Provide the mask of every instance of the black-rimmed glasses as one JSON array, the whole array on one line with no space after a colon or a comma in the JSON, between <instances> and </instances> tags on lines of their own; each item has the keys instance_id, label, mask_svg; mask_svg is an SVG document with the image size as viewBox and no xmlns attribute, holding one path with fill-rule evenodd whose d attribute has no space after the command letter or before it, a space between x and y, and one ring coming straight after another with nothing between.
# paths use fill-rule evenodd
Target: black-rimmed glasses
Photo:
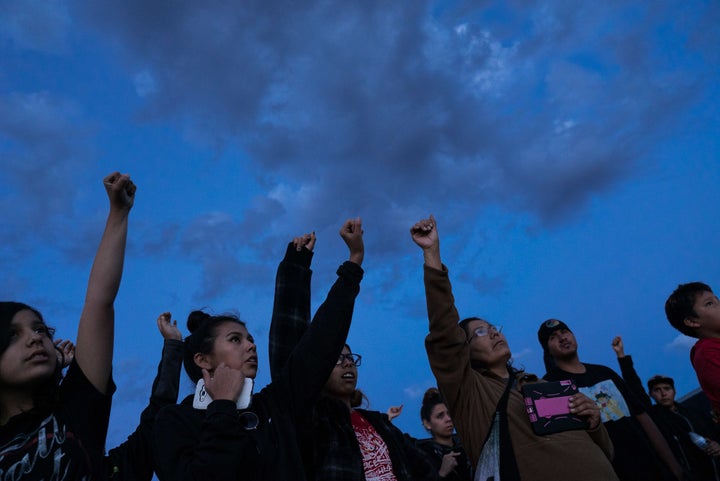
<instances>
[{"instance_id":1,"label":"black-rimmed glasses","mask_svg":"<svg viewBox=\"0 0 720 481\"><path fill-rule=\"evenodd\" d=\"M358 354L351 353L347 354L340 354L340 355L335 365L341 365L346 360L358 367L361 365L362 356Z\"/></svg>"}]
</instances>

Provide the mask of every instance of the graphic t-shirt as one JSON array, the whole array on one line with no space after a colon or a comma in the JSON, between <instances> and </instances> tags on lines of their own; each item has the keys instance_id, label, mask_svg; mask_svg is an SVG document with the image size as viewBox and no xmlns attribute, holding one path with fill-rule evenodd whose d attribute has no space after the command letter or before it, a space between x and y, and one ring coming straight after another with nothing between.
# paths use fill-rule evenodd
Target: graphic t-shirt
<instances>
[{"instance_id":1,"label":"graphic t-shirt","mask_svg":"<svg viewBox=\"0 0 720 481\"><path fill-rule=\"evenodd\" d=\"M351 414L351 420L352 426L358 441L363 458L363 464L366 481L396 481L387 445L369 422L358 412L353 410Z\"/></svg>"},{"instance_id":2,"label":"graphic t-shirt","mask_svg":"<svg viewBox=\"0 0 720 481\"><path fill-rule=\"evenodd\" d=\"M0 427L0 481L56 481L101 479L101 468L109 417L111 396L115 385L111 383L108 395L100 394L86 378L78 366L73 361L60 387L60 400L57 407L51 411L32 410L12 417L5 426Z\"/></svg>"},{"instance_id":3,"label":"graphic t-shirt","mask_svg":"<svg viewBox=\"0 0 720 481\"><path fill-rule=\"evenodd\" d=\"M660 460L640 424L634 416L645 413L645 409L637 398L631 394L621 377L611 369L605 366L583 363L587 372L579 374L567 372L556 368L546 374L543 378L549 381L572 379L580 391L594 401L601 411L601 418L613 443L615 455L613 461L613 466L619 478L623 481L663 481L669 474L664 468L664 462Z\"/></svg>"},{"instance_id":4,"label":"graphic t-shirt","mask_svg":"<svg viewBox=\"0 0 720 481\"><path fill-rule=\"evenodd\" d=\"M632 416L626 400L625 399L618 388L612 380L608 379L609 380L601 381L594 385L585 387L579 387L578 390L594 401L599 408L602 422L615 421Z\"/></svg>"}]
</instances>

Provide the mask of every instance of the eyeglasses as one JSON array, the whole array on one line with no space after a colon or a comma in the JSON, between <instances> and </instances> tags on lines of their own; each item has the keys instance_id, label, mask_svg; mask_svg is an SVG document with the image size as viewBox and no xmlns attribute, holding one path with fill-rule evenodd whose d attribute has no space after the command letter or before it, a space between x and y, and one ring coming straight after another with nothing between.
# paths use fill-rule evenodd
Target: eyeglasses
<instances>
[{"instance_id":1,"label":"eyeglasses","mask_svg":"<svg viewBox=\"0 0 720 481\"><path fill-rule=\"evenodd\" d=\"M340 354L340 355L335 365L341 365L346 360L358 367L361 365L362 356L358 354L351 353L347 354Z\"/></svg>"},{"instance_id":2,"label":"eyeglasses","mask_svg":"<svg viewBox=\"0 0 720 481\"><path fill-rule=\"evenodd\" d=\"M473 331L471 336L467 339L469 343L474 337L481 337L486 336L492 331L496 333L501 333L503 328L502 326L486 325L488 326L482 326L477 328Z\"/></svg>"}]
</instances>

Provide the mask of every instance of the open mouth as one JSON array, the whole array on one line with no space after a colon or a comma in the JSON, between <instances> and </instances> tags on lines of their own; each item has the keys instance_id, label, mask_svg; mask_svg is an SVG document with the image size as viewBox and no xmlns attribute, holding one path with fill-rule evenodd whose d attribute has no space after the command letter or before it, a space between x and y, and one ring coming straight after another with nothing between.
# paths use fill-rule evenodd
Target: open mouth
<instances>
[{"instance_id":1,"label":"open mouth","mask_svg":"<svg viewBox=\"0 0 720 481\"><path fill-rule=\"evenodd\" d=\"M258 360L257 356L250 356L246 361L246 363L248 363L256 365L258 364Z\"/></svg>"},{"instance_id":2,"label":"open mouth","mask_svg":"<svg viewBox=\"0 0 720 481\"><path fill-rule=\"evenodd\" d=\"M354 373L350 372L345 372L341 377L342 379L347 380L355 380L356 377Z\"/></svg>"}]
</instances>

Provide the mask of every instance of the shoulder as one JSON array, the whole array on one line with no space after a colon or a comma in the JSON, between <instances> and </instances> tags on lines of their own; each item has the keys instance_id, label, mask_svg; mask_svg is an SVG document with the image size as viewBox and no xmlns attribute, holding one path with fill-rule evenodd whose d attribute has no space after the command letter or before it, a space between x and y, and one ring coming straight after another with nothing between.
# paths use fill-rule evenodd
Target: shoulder
<instances>
[{"instance_id":1,"label":"shoulder","mask_svg":"<svg viewBox=\"0 0 720 481\"><path fill-rule=\"evenodd\" d=\"M106 394L100 393L87 378L80 366L73 360L68 368L67 372L63 378L60 384L61 400L66 399L74 394L81 396L84 400L86 396L92 396L95 400L106 398L110 398L115 391L116 387L112 379L109 379L109 388Z\"/></svg>"},{"instance_id":2,"label":"shoulder","mask_svg":"<svg viewBox=\"0 0 720 481\"><path fill-rule=\"evenodd\" d=\"M583 363L585 367L587 372L596 375L600 375L614 378L618 378L620 377L614 370L607 366L603 365L587 363Z\"/></svg>"},{"instance_id":3,"label":"shoulder","mask_svg":"<svg viewBox=\"0 0 720 481\"><path fill-rule=\"evenodd\" d=\"M720 350L720 339L712 338L702 338L697 341L692 348L691 355L706 355L710 353L717 354Z\"/></svg>"},{"instance_id":4,"label":"shoulder","mask_svg":"<svg viewBox=\"0 0 720 481\"><path fill-rule=\"evenodd\" d=\"M568 378L572 374L567 372L556 367L550 370L543 375L542 379L546 381L554 381Z\"/></svg>"}]
</instances>

